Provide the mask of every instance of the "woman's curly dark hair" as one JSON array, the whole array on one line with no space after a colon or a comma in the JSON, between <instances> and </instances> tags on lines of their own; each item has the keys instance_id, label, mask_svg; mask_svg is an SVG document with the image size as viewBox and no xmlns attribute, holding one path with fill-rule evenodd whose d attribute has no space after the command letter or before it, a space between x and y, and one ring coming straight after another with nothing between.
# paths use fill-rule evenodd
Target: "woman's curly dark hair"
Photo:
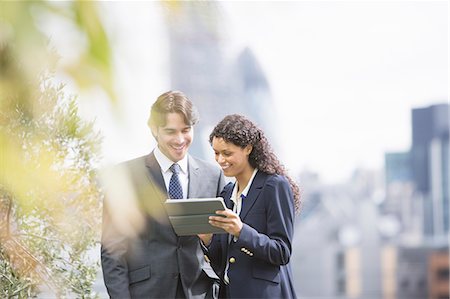
<instances>
[{"instance_id":1,"label":"woman's curly dark hair","mask_svg":"<svg viewBox=\"0 0 450 299\"><path fill-rule=\"evenodd\" d=\"M237 146L244 148L248 145L252 145L253 148L249 156L249 162L252 167L269 174L278 174L286 177L293 191L295 208L298 213L300 206L300 191L299 187L288 174L284 166L282 165L273 151L263 131L255 124L244 116L236 114L232 114L227 116L216 125L209 137L209 141L212 145L213 138L223 138L226 142L230 142Z\"/></svg>"}]
</instances>

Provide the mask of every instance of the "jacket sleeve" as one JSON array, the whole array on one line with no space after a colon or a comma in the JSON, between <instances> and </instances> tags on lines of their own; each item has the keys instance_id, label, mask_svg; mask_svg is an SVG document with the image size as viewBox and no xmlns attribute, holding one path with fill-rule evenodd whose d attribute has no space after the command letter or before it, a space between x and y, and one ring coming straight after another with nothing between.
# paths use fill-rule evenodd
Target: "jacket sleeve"
<instances>
[{"instance_id":1,"label":"jacket sleeve","mask_svg":"<svg viewBox=\"0 0 450 299\"><path fill-rule=\"evenodd\" d=\"M264 260L275 265L284 265L289 262L292 250L292 246L293 230L295 214L293 194L288 182L283 176L273 176L266 181L266 185L261 192L260 196L265 201L266 211L267 230L266 234L260 233L249 225L244 223L238 240L236 241L238 246L246 247L254 253L254 257Z\"/></svg>"},{"instance_id":2,"label":"jacket sleeve","mask_svg":"<svg viewBox=\"0 0 450 299\"><path fill-rule=\"evenodd\" d=\"M104 280L108 293L111 298L116 298L125 299L130 298L127 263L125 257L127 250L128 238L117 230L108 211L108 205L104 202L103 213L103 222L101 248L101 262Z\"/></svg>"}]
</instances>

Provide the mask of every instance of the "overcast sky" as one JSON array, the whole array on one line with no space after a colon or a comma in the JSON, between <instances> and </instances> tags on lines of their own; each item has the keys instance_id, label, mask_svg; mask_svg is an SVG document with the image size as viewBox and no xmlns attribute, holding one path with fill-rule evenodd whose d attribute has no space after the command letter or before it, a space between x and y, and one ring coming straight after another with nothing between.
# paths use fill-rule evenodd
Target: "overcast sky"
<instances>
[{"instance_id":1,"label":"overcast sky","mask_svg":"<svg viewBox=\"0 0 450 299\"><path fill-rule=\"evenodd\" d=\"M325 182L337 182L347 179L356 167L379 169L383 168L383 156L385 151L406 151L411 141L411 108L448 101L448 35L448 1L352 1L307 1L288 2L252 1L248 2L220 1L224 8L222 25L227 41L227 51L238 51L247 45L253 50L269 81L280 121L280 139L282 146L279 155L293 174L305 170L316 171ZM112 163L146 153L155 145L146 124L149 107L159 94L169 88L168 49L162 12L158 2L102 2L101 7L116 57L117 87L122 100L120 104L121 118L117 119L110 114L110 106L99 93L80 93L82 112L88 117L95 118L105 137L104 161ZM63 56L71 51L73 40L64 26L51 26L47 28L52 34Z\"/></svg>"},{"instance_id":2,"label":"overcast sky","mask_svg":"<svg viewBox=\"0 0 450 299\"><path fill-rule=\"evenodd\" d=\"M228 2L223 3L233 26L229 26L238 43L251 45L268 76L282 121L283 151L287 166L298 171L308 169L317 171L325 181L334 182L347 178L355 167L382 168L384 151L407 151L411 141L411 108L437 103L448 102L449 79L448 74L449 1L360 1L346 2L342 1L262 2Z\"/></svg>"}]
</instances>

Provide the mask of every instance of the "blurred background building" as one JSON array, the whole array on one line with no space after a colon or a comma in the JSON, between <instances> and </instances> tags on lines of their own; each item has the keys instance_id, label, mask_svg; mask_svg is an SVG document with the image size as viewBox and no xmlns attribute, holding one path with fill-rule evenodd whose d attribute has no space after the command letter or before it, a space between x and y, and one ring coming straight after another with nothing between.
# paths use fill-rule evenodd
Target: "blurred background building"
<instances>
[{"instance_id":1,"label":"blurred background building","mask_svg":"<svg viewBox=\"0 0 450 299\"><path fill-rule=\"evenodd\" d=\"M337 186L321 185L316 176L310 173L302 173L299 180L307 189L304 194L304 209L298 220L293 266L299 294L302 298L440 298L449 298L449 232L448 228L449 158L448 136L449 132L449 104L437 104L426 107L419 107L412 110L412 144L409 152L385 153L385 173L356 170L353 177L347 183Z\"/></svg>"},{"instance_id":2,"label":"blurred background building","mask_svg":"<svg viewBox=\"0 0 450 299\"><path fill-rule=\"evenodd\" d=\"M449 195L450 191L449 164L449 104L438 104L427 107L413 109L412 114L412 146L410 151L414 185L417 192L423 199L424 209L424 233L426 237L439 242L445 242L449 231Z\"/></svg>"},{"instance_id":3,"label":"blurred background building","mask_svg":"<svg viewBox=\"0 0 450 299\"><path fill-rule=\"evenodd\" d=\"M262 127L275 147L277 142L275 137L277 118L273 101L267 79L251 49L245 48L238 52L236 57L227 57L223 50L226 43L224 24L220 4L216 2L208 2L203 5L187 1L178 3L176 11L167 14L166 18L169 40L170 90L181 90L191 98L199 110L200 122L195 127L197 138L190 150L194 155L205 157L210 150L208 142L209 135L212 130L211 124L216 124L226 115L235 113L246 115ZM266 122L270 118L272 122Z\"/></svg>"}]
</instances>

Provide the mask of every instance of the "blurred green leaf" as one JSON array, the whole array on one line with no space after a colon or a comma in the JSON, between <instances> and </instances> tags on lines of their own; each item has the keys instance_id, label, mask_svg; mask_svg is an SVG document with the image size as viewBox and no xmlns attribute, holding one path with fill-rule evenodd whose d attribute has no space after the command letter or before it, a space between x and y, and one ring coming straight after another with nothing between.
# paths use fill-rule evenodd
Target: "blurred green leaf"
<instances>
[{"instance_id":1,"label":"blurred green leaf","mask_svg":"<svg viewBox=\"0 0 450 299\"><path fill-rule=\"evenodd\" d=\"M37 25L40 14L63 17L74 24L87 37L89 45L72 67L75 81L83 88L101 87L115 100L112 81L109 42L96 12L95 2L71 2L59 4L45 1L0 2L0 277L0 297L13 297L22 298L35 296L42 284L47 284L56 297L76 294L82 298L95 297L92 286L99 263L89 260L87 254L99 241L102 196L98 187L94 170L98 162L101 139L98 133L93 130L93 124L82 121L79 116L75 97L65 95L63 85L55 85L53 75L57 67L58 55L49 48L49 41L40 31Z\"/></svg>"}]
</instances>

